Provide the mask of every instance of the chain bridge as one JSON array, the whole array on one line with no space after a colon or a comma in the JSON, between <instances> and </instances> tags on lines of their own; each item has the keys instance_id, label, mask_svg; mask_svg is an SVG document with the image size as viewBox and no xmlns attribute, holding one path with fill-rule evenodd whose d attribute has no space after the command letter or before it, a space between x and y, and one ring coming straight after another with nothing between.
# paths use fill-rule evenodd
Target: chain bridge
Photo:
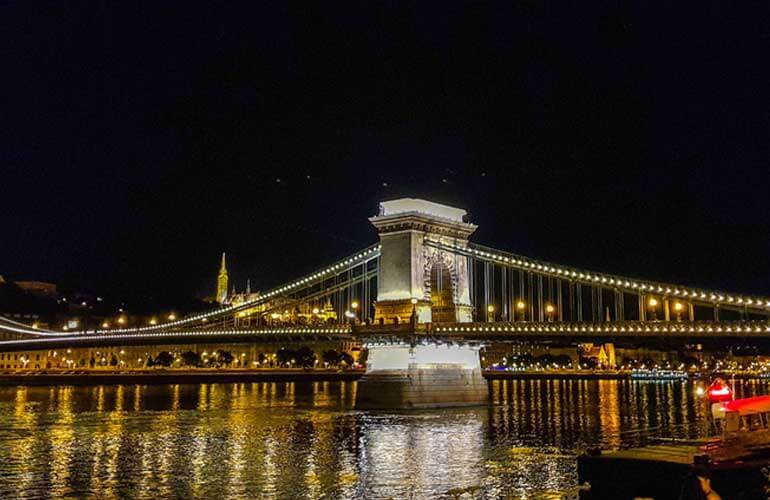
<instances>
[{"instance_id":1,"label":"chain bridge","mask_svg":"<svg viewBox=\"0 0 770 500\"><path fill-rule=\"evenodd\" d=\"M145 342L212 337L219 339L253 337L257 338L322 336L360 338L414 334L442 338L475 338L600 337L604 339L622 338L677 337L693 340L715 338L762 338L770 335L770 297L706 289L690 285L658 282L561 265L487 247L468 241L476 226L466 221L465 211L423 200L403 199L380 203L380 213L369 220L380 232L380 241L326 267L269 290L234 299L211 310L159 324L133 328L63 332L37 328L0 316L1 350L20 343L45 346L55 342L102 342L139 340Z\"/></svg>"},{"instance_id":2,"label":"chain bridge","mask_svg":"<svg viewBox=\"0 0 770 500\"><path fill-rule=\"evenodd\" d=\"M466 211L420 199L400 199L382 202L378 214L368 219L379 232L379 242L305 276L268 290L232 297L216 308L159 324L130 328L68 332L40 329L0 316L0 352L85 346L147 345L207 342L256 342L361 341L370 347L367 376L420 366L451 367L475 370L478 366L478 346L485 341L576 342L617 342L633 345L671 345L687 343L765 343L770 337L770 297L708 289L691 285L658 282L553 263L483 246L469 240L477 226L467 220ZM467 396L470 402L478 398L478 379L471 375L461 382L474 388Z\"/></svg>"}]
</instances>

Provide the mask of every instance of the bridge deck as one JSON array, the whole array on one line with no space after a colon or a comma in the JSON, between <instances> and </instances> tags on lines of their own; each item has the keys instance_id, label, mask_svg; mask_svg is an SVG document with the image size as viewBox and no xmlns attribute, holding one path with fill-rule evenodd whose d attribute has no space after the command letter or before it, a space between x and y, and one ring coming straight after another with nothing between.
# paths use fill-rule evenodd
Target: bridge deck
<instances>
[{"instance_id":1,"label":"bridge deck","mask_svg":"<svg viewBox=\"0 0 770 500\"><path fill-rule=\"evenodd\" d=\"M315 327L284 327L196 330L173 330L165 332L141 333L64 334L56 336L38 336L24 335L18 339L0 341L0 351L45 349L66 346L131 345L177 343L240 342L305 342L319 340L366 340L382 338L396 338L409 341L418 338L442 339L462 341L511 341L515 340L546 341L631 341L660 340L685 341L718 340L755 340L770 341L770 321L702 322L649 322L625 321L596 323L574 322L449 323L433 324L346 325Z\"/></svg>"}]
</instances>

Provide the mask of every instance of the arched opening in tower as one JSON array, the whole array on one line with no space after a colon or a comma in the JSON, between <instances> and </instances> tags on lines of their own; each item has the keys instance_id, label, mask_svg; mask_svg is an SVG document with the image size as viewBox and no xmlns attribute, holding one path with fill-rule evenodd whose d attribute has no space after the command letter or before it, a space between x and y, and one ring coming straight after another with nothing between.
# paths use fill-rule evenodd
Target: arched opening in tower
<instances>
[{"instance_id":1,"label":"arched opening in tower","mask_svg":"<svg viewBox=\"0 0 770 500\"><path fill-rule=\"evenodd\" d=\"M432 322L436 323L456 321L455 306L453 298L454 297L451 278L451 274L448 267L443 262L439 261L434 263L431 269L431 310Z\"/></svg>"}]
</instances>

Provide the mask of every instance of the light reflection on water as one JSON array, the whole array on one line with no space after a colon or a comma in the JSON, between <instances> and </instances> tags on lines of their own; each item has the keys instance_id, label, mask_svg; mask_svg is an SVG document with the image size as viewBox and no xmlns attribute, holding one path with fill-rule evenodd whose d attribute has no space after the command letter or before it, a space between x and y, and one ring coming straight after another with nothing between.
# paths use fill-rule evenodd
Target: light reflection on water
<instances>
[{"instance_id":1,"label":"light reflection on water","mask_svg":"<svg viewBox=\"0 0 770 500\"><path fill-rule=\"evenodd\" d=\"M567 380L498 381L491 385L492 406L415 412L355 412L355 383L335 382L69 387L0 387L0 498L68 497L125 498L451 498L452 489L469 488L478 498L524 497L536 491L563 489L577 484L575 453L589 447L615 448L638 443L645 437L693 437L701 431L703 410L691 383ZM768 392L767 381L746 381L738 390L747 395Z\"/></svg>"}]
</instances>

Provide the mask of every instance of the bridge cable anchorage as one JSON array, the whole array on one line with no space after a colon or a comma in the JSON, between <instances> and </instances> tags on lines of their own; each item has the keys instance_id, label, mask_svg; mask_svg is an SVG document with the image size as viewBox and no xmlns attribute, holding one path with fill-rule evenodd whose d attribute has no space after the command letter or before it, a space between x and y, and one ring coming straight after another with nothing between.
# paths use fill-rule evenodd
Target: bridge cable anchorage
<instances>
[{"instance_id":1,"label":"bridge cable anchorage","mask_svg":"<svg viewBox=\"0 0 770 500\"><path fill-rule=\"evenodd\" d=\"M600 273L578 268L556 264L498 250L472 243L463 246L426 238L425 244L436 249L459 254L483 262L488 262L520 271L569 281L577 285L585 285L619 291L623 293L666 296L710 307L730 308L739 311L749 311L766 315L770 314L770 297L762 297L754 295L731 293L639 279L604 273ZM578 316L582 308L578 306ZM533 301L529 300L531 308Z\"/></svg>"}]
</instances>

